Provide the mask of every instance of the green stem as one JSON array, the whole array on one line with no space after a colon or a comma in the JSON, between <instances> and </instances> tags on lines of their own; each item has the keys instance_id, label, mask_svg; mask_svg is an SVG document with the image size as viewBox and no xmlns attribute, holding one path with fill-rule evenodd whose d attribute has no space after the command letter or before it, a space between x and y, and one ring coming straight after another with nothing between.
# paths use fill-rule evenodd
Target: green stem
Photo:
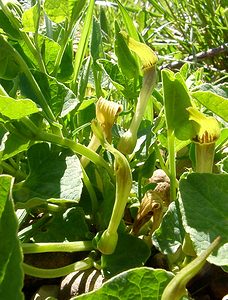
<instances>
[{"instance_id":1,"label":"green stem","mask_svg":"<svg viewBox=\"0 0 228 300\"><path fill-rule=\"evenodd\" d=\"M93 267L93 261L90 257L85 259L77 262L64 267L52 269L45 269L34 267L25 263L22 264L25 274L39 278L55 278L65 276L73 272L78 271L85 270Z\"/></svg>"},{"instance_id":2,"label":"green stem","mask_svg":"<svg viewBox=\"0 0 228 300\"><path fill-rule=\"evenodd\" d=\"M97 210L98 206L98 204L97 197L93 187L89 179L89 178L86 173L84 168L82 167L84 166L81 166L83 174L83 181L86 187L90 197L91 201L92 211L94 215Z\"/></svg>"},{"instance_id":3,"label":"green stem","mask_svg":"<svg viewBox=\"0 0 228 300\"><path fill-rule=\"evenodd\" d=\"M109 176L114 180L113 171L109 166L105 160L95 152L89 149L85 146L81 144L77 143L72 140L65 138L52 134L44 132L40 132L39 136L39 140L50 142L69 148L73 151L81 155L84 155L96 165L96 164L104 168L108 171Z\"/></svg>"},{"instance_id":4,"label":"green stem","mask_svg":"<svg viewBox=\"0 0 228 300\"><path fill-rule=\"evenodd\" d=\"M167 133L168 145L169 161L169 165L170 183L170 200L172 201L176 200L176 170L175 151L175 136L173 131L168 130Z\"/></svg>"},{"instance_id":5,"label":"green stem","mask_svg":"<svg viewBox=\"0 0 228 300\"><path fill-rule=\"evenodd\" d=\"M90 241L78 241L74 242L48 243L25 243L21 244L22 249L24 254L44 253L47 252L75 252L86 251L90 251L93 249L92 242Z\"/></svg>"},{"instance_id":6,"label":"green stem","mask_svg":"<svg viewBox=\"0 0 228 300\"><path fill-rule=\"evenodd\" d=\"M34 139L37 140L50 142L70 149L74 152L81 155L85 156L90 160L96 165L96 164L106 169L113 182L114 178L113 171L105 160L95 152L91 150L85 146L72 140L65 138L61 136L46 132L40 130L29 118L26 117L22 119L22 121L32 132L35 136Z\"/></svg>"},{"instance_id":7,"label":"green stem","mask_svg":"<svg viewBox=\"0 0 228 300\"><path fill-rule=\"evenodd\" d=\"M2 160L0 165L4 168L3 169L7 171L7 173L8 173L14 177L19 181L24 180L27 176L26 174L18 170L14 169L14 167L13 167L4 161L3 162Z\"/></svg>"},{"instance_id":8,"label":"green stem","mask_svg":"<svg viewBox=\"0 0 228 300\"><path fill-rule=\"evenodd\" d=\"M154 146L156 153L156 157L158 158L161 169L165 172L167 176L171 176L170 175L169 171L165 164L164 160L160 152L160 150L157 144L157 141L156 143L155 141Z\"/></svg>"}]
</instances>

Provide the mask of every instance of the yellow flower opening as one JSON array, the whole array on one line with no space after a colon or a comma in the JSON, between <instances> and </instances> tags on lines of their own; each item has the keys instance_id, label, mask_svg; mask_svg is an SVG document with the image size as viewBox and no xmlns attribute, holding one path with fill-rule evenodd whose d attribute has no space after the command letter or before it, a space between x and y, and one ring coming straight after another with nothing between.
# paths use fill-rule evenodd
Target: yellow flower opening
<instances>
[{"instance_id":1,"label":"yellow flower opening","mask_svg":"<svg viewBox=\"0 0 228 300\"><path fill-rule=\"evenodd\" d=\"M217 121L214 117L206 116L193 107L186 108L189 113L189 120L195 121L193 123L193 124L196 134L193 140L198 143L203 144L215 143L218 138L219 138L220 134L220 129L219 125Z\"/></svg>"},{"instance_id":2,"label":"yellow flower opening","mask_svg":"<svg viewBox=\"0 0 228 300\"><path fill-rule=\"evenodd\" d=\"M105 100L105 99L101 97L98 101L96 105L96 117L103 130L106 139L110 142L111 140L111 130L119 114L121 113L123 109L122 105L119 104L111 101Z\"/></svg>"},{"instance_id":3,"label":"yellow flower opening","mask_svg":"<svg viewBox=\"0 0 228 300\"><path fill-rule=\"evenodd\" d=\"M145 44L137 41L132 38L125 32L121 31L120 33L121 33L125 40L130 50L136 53L140 59L142 63L143 67L143 70L147 70L146 69L155 67L156 64L158 60L157 56L151 48Z\"/></svg>"}]
</instances>

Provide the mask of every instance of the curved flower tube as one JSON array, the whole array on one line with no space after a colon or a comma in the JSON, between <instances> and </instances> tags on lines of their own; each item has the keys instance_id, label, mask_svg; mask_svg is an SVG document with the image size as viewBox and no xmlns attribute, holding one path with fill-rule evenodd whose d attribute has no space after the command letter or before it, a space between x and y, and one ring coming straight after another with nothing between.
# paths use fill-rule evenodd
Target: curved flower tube
<instances>
[{"instance_id":1,"label":"curved flower tube","mask_svg":"<svg viewBox=\"0 0 228 300\"><path fill-rule=\"evenodd\" d=\"M138 101L136 106L136 110L133 118L129 128L125 133L120 139L119 143L118 148L122 153L127 154L131 154L135 147L137 140L137 133L141 122L149 99L156 82L156 69L157 57L153 50L145 44L136 41L130 37L124 32L120 32L124 37L129 48L138 55L142 63L143 79L142 87L140 92Z\"/></svg>"},{"instance_id":2,"label":"curved flower tube","mask_svg":"<svg viewBox=\"0 0 228 300\"><path fill-rule=\"evenodd\" d=\"M115 158L114 170L116 177L116 192L114 205L108 227L103 233L100 239L97 244L97 248L105 255L112 254L115 250L117 243L118 239L118 235L117 231L120 223L123 216L124 211L132 185L132 176L130 167L126 157L111 145L107 141L103 135L101 126L95 121L92 124L92 128L95 135L99 138L102 145L107 150L113 154Z\"/></svg>"}]
</instances>

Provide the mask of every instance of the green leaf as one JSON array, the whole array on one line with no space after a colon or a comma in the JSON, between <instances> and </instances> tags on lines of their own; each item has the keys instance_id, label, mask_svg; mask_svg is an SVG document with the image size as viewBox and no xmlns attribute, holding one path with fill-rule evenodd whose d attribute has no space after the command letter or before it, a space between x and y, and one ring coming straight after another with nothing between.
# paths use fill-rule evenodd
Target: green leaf
<instances>
[{"instance_id":1,"label":"green leaf","mask_svg":"<svg viewBox=\"0 0 228 300\"><path fill-rule=\"evenodd\" d=\"M91 45L91 55L95 64L96 60L100 58L100 54L102 47L102 37L100 24L94 17L93 20L92 30Z\"/></svg>"},{"instance_id":2,"label":"green leaf","mask_svg":"<svg viewBox=\"0 0 228 300\"><path fill-rule=\"evenodd\" d=\"M138 33L134 24L133 21L132 17L130 17L123 5L117 0L116 1L118 5L120 10L123 17L124 22L127 29L128 33L131 37L137 41L139 41L139 38Z\"/></svg>"},{"instance_id":3,"label":"green leaf","mask_svg":"<svg viewBox=\"0 0 228 300\"><path fill-rule=\"evenodd\" d=\"M89 231L88 226L85 219L85 215L81 207L74 207L68 209L64 212L55 213L52 218L46 223L40 227L33 237L34 242L67 242L85 240L91 239L93 237Z\"/></svg>"},{"instance_id":4,"label":"green leaf","mask_svg":"<svg viewBox=\"0 0 228 300\"><path fill-rule=\"evenodd\" d=\"M99 59L98 62L110 79L112 83L116 88L119 91L123 94L126 99L134 99L138 97L138 94L136 89L135 88L134 83L134 79L129 80L129 78L127 78L123 75L118 66L118 65L113 63L109 60L103 59Z\"/></svg>"},{"instance_id":5,"label":"green leaf","mask_svg":"<svg viewBox=\"0 0 228 300\"><path fill-rule=\"evenodd\" d=\"M31 142L29 138L25 136L19 135L15 133L9 133L11 134L7 134L7 136L5 140L4 141L2 140L1 146L5 145L4 146L2 157L2 160L5 160L16 155L17 154L24 151L28 150L30 143Z\"/></svg>"},{"instance_id":6,"label":"green leaf","mask_svg":"<svg viewBox=\"0 0 228 300\"><path fill-rule=\"evenodd\" d=\"M72 51L73 47L73 42L72 40L68 40L61 62L59 69L61 69L60 70L58 74L58 78L59 78L64 82L70 79L73 72L73 62L74 52ZM48 69L48 64L47 67Z\"/></svg>"},{"instance_id":7,"label":"green leaf","mask_svg":"<svg viewBox=\"0 0 228 300\"><path fill-rule=\"evenodd\" d=\"M220 235L222 245L215 254L211 255L208 259L208 261L219 266L223 266L228 264L228 259L227 255L228 251L228 225L227 221L228 201L228 174L204 174L194 173L196 174L191 174L185 179L181 179L180 184L180 195L178 200L180 204L180 209L185 230L189 234L195 248L197 255L199 255L202 251L207 249L211 242Z\"/></svg>"},{"instance_id":8,"label":"green leaf","mask_svg":"<svg viewBox=\"0 0 228 300\"><path fill-rule=\"evenodd\" d=\"M36 32L37 28L38 28L39 18L39 7L37 2L34 6L23 12L22 19L23 31L28 32L32 32L32 33Z\"/></svg>"},{"instance_id":9,"label":"green leaf","mask_svg":"<svg viewBox=\"0 0 228 300\"><path fill-rule=\"evenodd\" d=\"M224 82L224 83L216 85L214 84L205 83L197 87L199 90L200 91L205 91L209 92L209 91L222 97L227 98L228 98L228 87L226 82Z\"/></svg>"},{"instance_id":10,"label":"green leaf","mask_svg":"<svg viewBox=\"0 0 228 300\"><path fill-rule=\"evenodd\" d=\"M21 68L11 48L3 38L4 37L0 36L0 78L2 78L8 80L14 79L18 74L19 73Z\"/></svg>"},{"instance_id":11,"label":"green leaf","mask_svg":"<svg viewBox=\"0 0 228 300\"><path fill-rule=\"evenodd\" d=\"M172 254L176 253L178 249L183 243L185 235L185 232L182 223L180 211L178 202L172 202L169 207L168 210L164 216L162 222L160 226L154 233L152 237L153 243L154 246L159 249L162 253L167 254Z\"/></svg>"},{"instance_id":12,"label":"green leaf","mask_svg":"<svg viewBox=\"0 0 228 300\"><path fill-rule=\"evenodd\" d=\"M166 117L168 129L171 131L174 131L175 136L180 140L186 140L192 137L194 133L192 127L191 121L189 121L189 115L186 109L191 106L190 97L186 86L184 81L179 73L174 74L172 71L164 69L162 72L162 76L163 90L165 110Z\"/></svg>"},{"instance_id":13,"label":"green leaf","mask_svg":"<svg viewBox=\"0 0 228 300\"><path fill-rule=\"evenodd\" d=\"M154 171L156 160L157 156L156 158L156 153L154 149L152 151L146 160L142 167L141 172L142 176L146 178L150 178L152 175Z\"/></svg>"},{"instance_id":14,"label":"green leaf","mask_svg":"<svg viewBox=\"0 0 228 300\"><path fill-rule=\"evenodd\" d=\"M64 21L67 18L69 22L72 19L77 20L82 9L86 2L85 0L64 0L60 1L50 0L45 0L44 5L45 12L46 12L48 16L52 21L56 23L60 23Z\"/></svg>"},{"instance_id":15,"label":"green leaf","mask_svg":"<svg viewBox=\"0 0 228 300\"><path fill-rule=\"evenodd\" d=\"M57 116L63 117L67 115L70 111L74 109L79 102L74 93L67 87L62 83L56 80L56 78L47 75L38 71L34 72L34 76L46 100L51 108L53 113ZM24 95L36 101L36 96L34 95L34 91L29 83L26 78L22 75L20 78L21 87Z\"/></svg>"},{"instance_id":16,"label":"green leaf","mask_svg":"<svg viewBox=\"0 0 228 300\"><path fill-rule=\"evenodd\" d=\"M40 111L36 104L31 100L29 99L16 100L10 97L0 95L0 121L7 121L7 119L14 120L16 120L20 119L24 117Z\"/></svg>"},{"instance_id":17,"label":"green leaf","mask_svg":"<svg viewBox=\"0 0 228 300\"><path fill-rule=\"evenodd\" d=\"M51 149L47 143L41 143L32 146L28 151L28 156L30 171L29 175L23 183L14 189L15 200L23 202L35 197L39 197L44 199L51 198L59 198L77 201L79 200L82 190L82 173L79 160L76 155L72 155L66 150L59 152Z\"/></svg>"},{"instance_id":18,"label":"green leaf","mask_svg":"<svg viewBox=\"0 0 228 300\"><path fill-rule=\"evenodd\" d=\"M0 28L2 28L6 34L8 34L11 38L15 39L19 39L20 37L19 28L16 28L12 26L9 20L2 10L0 10Z\"/></svg>"},{"instance_id":19,"label":"green leaf","mask_svg":"<svg viewBox=\"0 0 228 300\"><path fill-rule=\"evenodd\" d=\"M75 90L77 84L77 80L79 72L87 49L91 30L92 28L92 24L93 14L94 10L95 0L90 0L89 3L87 11L85 16L84 23L83 27L81 31L80 39L75 57L74 66L73 78L72 83L72 90Z\"/></svg>"},{"instance_id":20,"label":"green leaf","mask_svg":"<svg viewBox=\"0 0 228 300\"><path fill-rule=\"evenodd\" d=\"M59 51L60 47L60 46L58 43L47 37L42 35L38 35L38 43L40 50L42 54L43 60L45 63L48 73L51 73L54 69L56 57Z\"/></svg>"},{"instance_id":21,"label":"green leaf","mask_svg":"<svg viewBox=\"0 0 228 300\"><path fill-rule=\"evenodd\" d=\"M143 266L146 261L150 255L150 250L146 243L140 239L131 235L124 233L120 232L118 235L118 242L114 253L110 255L103 255L101 260L103 272L105 277L109 278L121 272L132 268L139 267ZM132 249L128 252L127 249Z\"/></svg>"},{"instance_id":22,"label":"green leaf","mask_svg":"<svg viewBox=\"0 0 228 300\"><path fill-rule=\"evenodd\" d=\"M136 79L139 73L138 66L133 55L131 53L127 44L126 43L125 39L121 33L119 27L117 23L115 23L115 53L118 59L118 64L123 74L127 77L131 79L131 78L135 78Z\"/></svg>"},{"instance_id":23,"label":"green leaf","mask_svg":"<svg viewBox=\"0 0 228 300\"><path fill-rule=\"evenodd\" d=\"M94 292L79 296L77 298L73 298L70 300L77 299L82 299L95 300L99 299L106 300L112 299L119 300L135 299L154 300L160 300L164 289L173 277L173 274L164 270L143 267L141 268L137 268L126 271L112 278L103 284L101 288Z\"/></svg>"},{"instance_id":24,"label":"green leaf","mask_svg":"<svg viewBox=\"0 0 228 300\"><path fill-rule=\"evenodd\" d=\"M13 181L12 176L5 175L1 175L0 178L0 241L1 239L0 248L0 299L7 299L11 300L15 299L22 300L24 299L23 295L21 291L23 286L23 273L21 265L22 263L22 253L17 235L18 225L17 218L14 211L13 204L11 197L10 198Z\"/></svg>"},{"instance_id":25,"label":"green leaf","mask_svg":"<svg viewBox=\"0 0 228 300\"><path fill-rule=\"evenodd\" d=\"M225 98L209 91L199 91L192 93L193 94L191 95L207 108L222 118L227 122L228 122L228 99Z\"/></svg>"}]
</instances>

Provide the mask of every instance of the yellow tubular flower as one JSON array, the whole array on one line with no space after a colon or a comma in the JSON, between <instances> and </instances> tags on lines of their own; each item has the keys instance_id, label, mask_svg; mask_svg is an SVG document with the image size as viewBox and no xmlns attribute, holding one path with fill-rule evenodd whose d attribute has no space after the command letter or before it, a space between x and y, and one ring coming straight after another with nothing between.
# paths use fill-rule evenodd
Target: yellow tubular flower
<instances>
[{"instance_id":1,"label":"yellow tubular flower","mask_svg":"<svg viewBox=\"0 0 228 300\"><path fill-rule=\"evenodd\" d=\"M217 121L214 117L208 117L203 114L196 109L192 107L190 107L186 110L189 112L189 120L192 120L194 129L195 129L196 135L193 139L196 143L204 144L216 142L220 135L220 129L219 125Z\"/></svg>"},{"instance_id":2,"label":"yellow tubular flower","mask_svg":"<svg viewBox=\"0 0 228 300\"><path fill-rule=\"evenodd\" d=\"M120 139L119 143L118 148L121 152L127 154L131 154L135 147L137 140L137 132L141 122L149 99L156 82L156 64L158 59L156 55L150 47L145 44L136 41L130 37L124 32L121 32L125 39L129 49L136 53L139 57L142 63L143 77L143 82L139 97L136 108L135 114L128 130Z\"/></svg>"},{"instance_id":3,"label":"yellow tubular flower","mask_svg":"<svg viewBox=\"0 0 228 300\"><path fill-rule=\"evenodd\" d=\"M118 104L118 103L106 100L105 99L101 97L98 101L96 105L96 117L103 130L105 137L109 143L110 141L111 143L111 130L118 116L122 111L123 109L122 105Z\"/></svg>"},{"instance_id":4,"label":"yellow tubular flower","mask_svg":"<svg viewBox=\"0 0 228 300\"><path fill-rule=\"evenodd\" d=\"M100 142L105 149L113 154L115 158L114 169L115 174L116 178L116 188L115 201L108 227L103 233L97 245L100 252L107 255L112 254L115 250L118 240L118 235L117 231L122 218L124 213L125 206L126 206L132 185L132 176L130 167L126 157L111 145L108 142L103 135L101 126L98 122L94 121L92 123L92 129L94 133L100 141Z\"/></svg>"},{"instance_id":5,"label":"yellow tubular flower","mask_svg":"<svg viewBox=\"0 0 228 300\"><path fill-rule=\"evenodd\" d=\"M112 133L111 132L112 127L114 124L118 116L122 111L123 110L122 105L119 104L111 101L106 100L102 97L97 101L96 106L96 117L98 121L98 122L102 128L104 135L104 136L107 140L107 141L111 142ZM88 146L88 148L94 151L96 151L100 145L100 142L98 138L93 134L92 138ZM86 167L89 162L88 158L82 157L81 159L81 163L84 168Z\"/></svg>"},{"instance_id":6,"label":"yellow tubular flower","mask_svg":"<svg viewBox=\"0 0 228 300\"><path fill-rule=\"evenodd\" d=\"M193 124L193 127L195 131L195 135L192 139L195 144L196 166L195 171L199 173L212 173L214 158L215 143L218 139L220 135L220 129L219 125L217 121L214 117L210 117L206 116L193 107L189 107L187 110L189 113L189 120L191 120Z\"/></svg>"}]
</instances>

